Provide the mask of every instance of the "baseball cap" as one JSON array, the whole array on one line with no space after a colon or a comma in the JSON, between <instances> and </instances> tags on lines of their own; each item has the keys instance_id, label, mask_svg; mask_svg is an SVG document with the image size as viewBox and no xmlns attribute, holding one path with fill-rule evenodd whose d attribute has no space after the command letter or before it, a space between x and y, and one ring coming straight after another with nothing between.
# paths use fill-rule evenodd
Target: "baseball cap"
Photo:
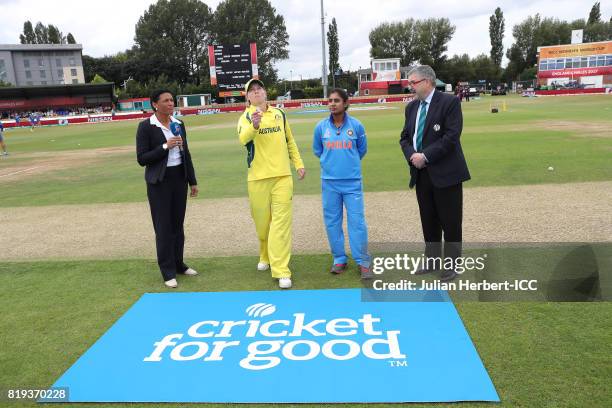
<instances>
[{"instance_id":1,"label":"baseball cap","mask_svg":"<svg viewBox=\"0 0 612 408\"><path fill-rule=\"evenodd\" d=\"M245 88L245 92L247 92L249 91L249 87L254 83L260 84L259 85L263 88L265 88L264 84L261 80L254 78L252 78L246 83Z\"/></svg>"}]
</instances>

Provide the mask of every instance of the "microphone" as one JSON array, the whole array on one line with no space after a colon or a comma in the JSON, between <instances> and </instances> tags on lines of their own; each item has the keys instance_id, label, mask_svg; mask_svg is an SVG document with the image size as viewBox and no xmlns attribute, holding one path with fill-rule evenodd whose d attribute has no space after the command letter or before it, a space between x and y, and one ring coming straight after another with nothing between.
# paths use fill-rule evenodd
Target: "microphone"
<instances>
[{"instance_id":1,"label":"microphone","mask_svg":"<svg viewBox=\"0 0 612 408\"><path fill-rule=\"evenodd\" d=\"M170 129L172 133L174 136L178 136L182 138L182 129L179 123L175 122L172 121L170 124ZM182 145L178 145L179 149L182 153L183 150Z\"/></svg>"}]
</instances>

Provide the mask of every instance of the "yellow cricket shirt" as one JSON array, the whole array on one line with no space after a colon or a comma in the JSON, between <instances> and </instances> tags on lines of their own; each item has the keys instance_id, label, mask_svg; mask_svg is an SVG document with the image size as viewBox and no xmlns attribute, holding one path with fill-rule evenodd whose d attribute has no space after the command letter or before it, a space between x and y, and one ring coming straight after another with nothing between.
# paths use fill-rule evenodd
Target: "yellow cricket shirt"
<instances>
[{"instance_id":1,"label":"yellow cricket shirt","mask_svg":"<svg viewBox=\"0 0 612 408\"><path fill-rule=\"evenodd\" d=\"M240 117L237 128L240 142L247 148L248 181L291 175L290 161L296 169L304 167L300 154L284 112L280 109L269 106L262 116L259 129L253 127L251 116L256 110L255 106L249 106Z\"/></svg>"}]
</instances>

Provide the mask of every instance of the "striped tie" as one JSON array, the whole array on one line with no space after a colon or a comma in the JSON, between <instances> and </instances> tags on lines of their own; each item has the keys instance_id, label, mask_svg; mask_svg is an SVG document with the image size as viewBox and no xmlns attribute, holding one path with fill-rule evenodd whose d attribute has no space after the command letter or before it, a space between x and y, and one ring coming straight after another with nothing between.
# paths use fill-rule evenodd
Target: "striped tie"
<instances>
[{"instance_id":1,"label":"striped tie","mask_svg":"<svg viewBox=\"0 0 612 408\"><path fill-rule=\"evenodd\" d=\"M417 132L417 136L416 143L417 151L421 151L422 146L422 142L427 113L427 102L422 100L420 107L420 111Z\"/></svg>"}]
</instances>

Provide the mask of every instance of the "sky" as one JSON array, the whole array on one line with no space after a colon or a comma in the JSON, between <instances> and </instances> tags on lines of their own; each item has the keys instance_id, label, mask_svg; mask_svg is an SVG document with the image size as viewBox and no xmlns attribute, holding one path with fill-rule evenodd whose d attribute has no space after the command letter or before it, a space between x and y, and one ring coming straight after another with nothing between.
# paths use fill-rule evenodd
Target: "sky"
<instances>
[{"instance_id":1,"label":"sky","mask_svg":"<svg viewBox=\"0 0 612 408\"><path fill-rule=\"evenodd\" d=\"M447 55L468 53L471 58L481 53L489 54L490 44L488 31L489 17L498 5L504 13L506 25L504 41L504 52L513 42L512 27L529 16L538 13L544 17L553 17L569 21L580 18L587 18L594 1L558 0L501 0L494 2L483 0L446 1L438 0L417 1L409 0L324 0L326 28L334 16L337 20L340 42L340 65L344 70L370 67L369 44L368 35L371 30L382 22L400 21L409 18L419 19L447 17L457 29L448 46ZM37 21L58 26L64 34L71 32L78 43L83 44L83 53L95 57L114 54L133 46L134 28L139 18L154 0L106 0L102 2L87 0L0 0L0 14L12 18L3 18L0 24L0 44L17 44L23 29L23 21L30 20L35 25ZM272 5L284 17L289 37L289 59L277 62L276 66L280 78L296 80L321 76L321 26L320 1L294 0L271 0ZM607 21L612 14L612 0L601 0L601 17ZM221 0L205 0L213 11Z\"/></svg>"}]
</instances>

